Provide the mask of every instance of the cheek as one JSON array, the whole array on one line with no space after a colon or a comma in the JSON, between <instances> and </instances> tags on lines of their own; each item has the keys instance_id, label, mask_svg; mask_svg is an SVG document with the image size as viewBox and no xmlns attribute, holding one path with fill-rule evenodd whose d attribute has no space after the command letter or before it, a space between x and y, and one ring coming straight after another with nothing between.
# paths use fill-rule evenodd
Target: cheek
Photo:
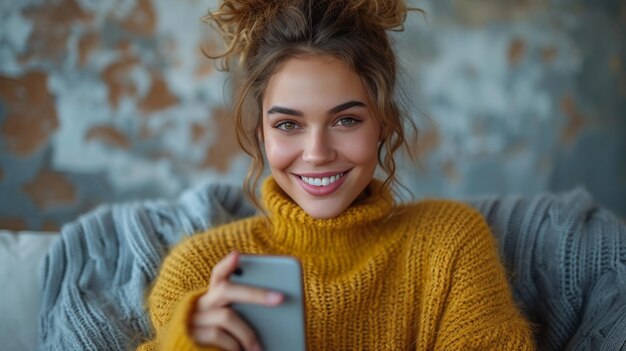
<instances>
[{"instance_id":1,"label":"cheek","mask_svg":"<svg viewBox=\"0 0 626 351\"><path fill-rule=\"evenodd\" d=\"M265 138L264 145L269 166L274 169L284 169L292 164L298 153L297 148L290 142L284 138L270 135L266 135Z\"/></svg>"},{"instance_id":2,"label":"cheek","mask_svg":"<svg viewBox=\"0 0 626 351\"><path fill-rule=\"evenodd\" d=\"M342 146L343 154L353 162L360 164L376 164L378 155L378 136L374 133L369 132L367 133L363 133L342 139Z\"/></svg>"}]
</instances>

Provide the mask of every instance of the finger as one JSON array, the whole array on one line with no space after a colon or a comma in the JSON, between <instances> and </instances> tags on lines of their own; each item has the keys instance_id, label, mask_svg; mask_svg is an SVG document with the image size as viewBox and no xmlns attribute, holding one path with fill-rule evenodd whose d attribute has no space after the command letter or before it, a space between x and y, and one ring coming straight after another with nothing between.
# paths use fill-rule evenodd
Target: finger
<instances>
[{"instance_id":1,"label":"finger","mask_svg":"<svg viewBox=\"0 0 626 351\"><path fill-rule=\"evenodd\" d=\"M216 285L222 281L227 280L228 277L237 267L239 259L239 252L233 251L217 263L213 268L211 274L210 283L211 287Z\"/></svg>"},{"instance_id":2,"label":"finger","mask_svg":"<svg viewBox=\"0 0 626 351\"><path fill-rule=\"evenodd\" d=\"M221 308L195 314L192 320L192 325L194 328L211 327L218 327L225 331L234 337L240 345L244 346L245 350L255 350L255 347L259 346L258 340L255 333L251 327L241 319L241 318L235 311L230 308Z\"/></svg>"},{"instance_id":3,"label":"finger","mask_svg":"<svg viewBox=\"0 0 626 351\"><path fill-rule=\"evenodd\" d=\"M285 296L281 293L259 288L243 285L235 284L228 282L223 282L202 296L198 301L198 310L205 310L218 307L228 306L233 303L239 303L275 306L283 302Z\"/></svg>"},{"instance_id":4,"label":"finger","mask_svg":"<svg viewBox=\"0 0 626 351\"><path fill-rule=\"evenodd\" d=\"M214 346L227 351L240 351L240 346L237 342L234 337L217 327L202 327L200 328L193 328L191 331L191 335L193 340L200 345L205 346Z\"/></svg>"}]
</instances>

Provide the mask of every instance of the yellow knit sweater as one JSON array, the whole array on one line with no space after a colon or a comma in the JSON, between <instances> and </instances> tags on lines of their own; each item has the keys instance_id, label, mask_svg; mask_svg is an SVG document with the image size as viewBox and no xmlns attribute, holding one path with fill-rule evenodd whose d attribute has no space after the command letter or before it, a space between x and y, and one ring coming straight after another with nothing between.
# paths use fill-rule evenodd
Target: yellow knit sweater
<instances>
[{"instance_id":1,"label":"yellow knit sweater","mask_svg":"<svg viewBox=\"0 0 626 351\"><path fill-rule=\"evenodd\" d=\"M431 200L392 208L390 193L379 190L380 182L373 181L368 188L369 196L334 219L315 219L309 216L280 189L271 176L263 185L263 199L271 217L272 225L260 216L229 224L192 237L175 248L166 259L148 298L150 314L156 333L155 339L142 344L138 350L206 350L195 345L187 333L188 318L197 298L207 290L212 267L232 250L255 254L279 254L297 256L302 262L306 307L306 326L309 350L534 350L531 329L515 306L490 230L479 213L465 205L450 201Z\"/></svg>"}]
</instances>

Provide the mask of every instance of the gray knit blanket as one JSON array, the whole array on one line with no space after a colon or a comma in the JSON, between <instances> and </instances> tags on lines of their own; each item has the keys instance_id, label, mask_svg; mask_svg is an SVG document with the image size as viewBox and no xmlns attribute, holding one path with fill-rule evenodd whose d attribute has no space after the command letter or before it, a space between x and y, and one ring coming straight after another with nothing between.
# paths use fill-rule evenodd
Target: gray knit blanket
<instances>
[{"instance_id":1,"label":"gray knit blanket","mask_svg":"<svg viewBox=\"0 0 626 351\"><path fill-rule=\"evenodd\" d=\"M103 206L61 228L61 236L50 249L43 266L43 293L39 330L39 349L47 350L131 350L153 335L144 306L145 292L157 274L161 262L172 246L188 235L254 214L254 208L245 200L241 188L225 185L207 184L187 191L178 199L141 202ZM595 205L587 192L580 188L560 195L545 194L533 197L497 197L467 201L483 214L492 228L510 277L516 301L535 326L535 334L539 350L626 350L626 229L624 223L608 211Z\"/></svg>"}]
</instances>

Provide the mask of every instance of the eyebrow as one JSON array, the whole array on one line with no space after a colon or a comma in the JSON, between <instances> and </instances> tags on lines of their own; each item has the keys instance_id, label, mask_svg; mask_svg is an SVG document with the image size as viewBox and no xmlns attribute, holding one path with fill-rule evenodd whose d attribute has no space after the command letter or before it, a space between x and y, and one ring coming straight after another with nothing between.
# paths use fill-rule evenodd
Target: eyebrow
<instances>
[{"instance_id":1,"label":"eyebrow","mask_svg":"<svg viewBox=\"0 0 626 351\"><path fill-rule=\"evenodd\" d=\"M303 117L303 112L298 110L279 106L272 106L267 112L267 114L283 114L295 116L299 117ZM353 100L341 104L336 106L332 108L327 112L330 114L335 114L353 107L367 107L363 102Z\"/></svg>"}]
</instances>

